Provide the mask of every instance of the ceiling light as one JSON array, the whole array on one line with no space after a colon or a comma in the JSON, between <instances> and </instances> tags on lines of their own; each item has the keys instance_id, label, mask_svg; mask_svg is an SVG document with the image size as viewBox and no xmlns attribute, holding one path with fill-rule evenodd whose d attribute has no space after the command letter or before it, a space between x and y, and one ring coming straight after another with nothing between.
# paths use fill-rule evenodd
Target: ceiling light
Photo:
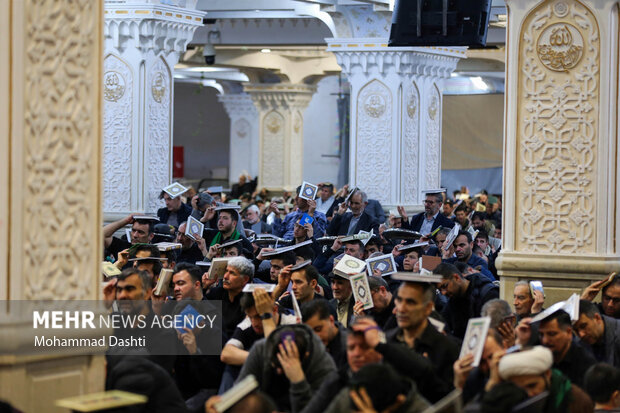
<instances>
[{"instance_id":1,"label":"ceiling light","mask_svg":"<svg viewBox=\"0 0 620 413\"><path fill-rule=\"evenodd\" d=\"M485 91L489 89L488 85L486 83L480 76L475 76L477 77L471 77L472 84L477 88L482 91Z\"/></svg>"}]
</instances>

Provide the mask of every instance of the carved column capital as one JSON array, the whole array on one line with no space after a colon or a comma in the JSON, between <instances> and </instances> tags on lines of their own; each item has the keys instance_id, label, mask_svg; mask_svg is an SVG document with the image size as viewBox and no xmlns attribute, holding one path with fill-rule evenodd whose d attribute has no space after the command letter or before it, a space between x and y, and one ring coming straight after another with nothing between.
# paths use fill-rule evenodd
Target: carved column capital
<instances>
[{"instance_id":1,"label":"carved column capital","mask_svg":"<svg viewBox=\"0 0 620 413\"><path fill-rule=\"evenodd\" d=\"M106 44L106 52L110 53L112 48L116 49L117 53L123 53L127 48L131 47L144 52L153 51L155 55L163 52L167 54L174 53L178 56L180 53L184 52L188 43L192 38L195 30L203 25L203 18L207 13L195 9L144 2L128 2L122 3L106 1L104 15L105 19L104 30L104 36Z\"/></svg>"},{"instance_id":2,"label":"carved column capital","mask_svg":"<svg viewBox=\"0 0 620 413\"><path fill-rule=\"evenodd\" d=\"M316 91L316 87L304 84L249 84L244 87L245 92L250 95L259 113L260 136L259 171L259 186L274 190L280 190L285 187L299 185L303 179L303 112L308 105L313 95Z\"/></svg>"},{"instance_id":3,"label":"carved column capital","mask_svg":"<svg viewBox=\"0 0 620 413\"><path fill-rule=\"evenodd\" d=\"M243 117L253 117L257 115L257 110L254 104L254 102L250 94L246 93L241 93L237 94L231 94L219 95L218 99L223 105L230 118Z\"/></svg>"},{"instance_id":4,"label":"carved column capital","mask_svg":"<svg viewBox=\"0 0 620 413\"><path fill-rule=\"evenodd\" d=\"M259 110L282 109L297 109L302 110L306 108L316 90L316 86L301 84L249 84L244 87L245 92L250 94L256 106Z\"/></svg>"},{"instance_id":5,"label":"carved column capital","mask_svg":"<svg viewBox=\"0 0 620 413\"><path fill-rule=\"evenodd\" d=\"M446 78L454 71L459 60L466 57L465 52L466 48L456 47L388 47L386 38L332 38L327 40L328 46L327 50L334 53L344 73L351 75L358 73L368 75L372 72L383 75L391 71L401 75L413 75Z\"/></svg>"}]
</instances>

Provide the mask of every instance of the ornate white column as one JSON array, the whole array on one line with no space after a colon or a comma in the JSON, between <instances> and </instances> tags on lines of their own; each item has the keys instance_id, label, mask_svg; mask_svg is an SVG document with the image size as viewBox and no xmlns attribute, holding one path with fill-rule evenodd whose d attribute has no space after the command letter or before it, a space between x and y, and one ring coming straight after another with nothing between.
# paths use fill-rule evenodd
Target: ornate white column
<instances>
[{"instance_id":1,"label":"ornate white column","mask_svg":"<svg viewBox=\"0 0 620 413\"><path fill-rule=\"evenodd\" d=\"M250 94L258 110L260 142L259 157L259 186L274 190L280 190L286 186L296 187L303 182L303 112L309 103L317 87L304 84L248 84L243 89Z\"/></svg>"},{"instance_id":2,"label":"ornate white column","mask_svg":"<svg viewBox=\"0 0 620 413\"><path fill-rule=\"evenodd\" d=\"M506 71L506 133L504 147L503 249L497 262L504 296L511 295L514 283L520 279L543 279L546 291L551 291L551 300L565 297L575 289L620 267L618 211L619 191L618 182L618 44L619 10L617 1L593 0L557 0L541 2L536 0L507 0L508 12L507 62Z\"/></svg>"},{"instance_id":3,"label":"ornate white column","mask_svg":"<svg viewBox=\"0 0 620 413\"><path fill-rule=\"evenodd\" d=\"M129 1L123 2L108 0L105 4L104 112L104 219L111 220L132 212L155 212L161 205L158 196L162 188L170 183L172 158L173 68L197 28L201 26L204 12L162 4L158 1L144 2Z\"/></svg>"},{"instance_id":4,"label":"ornate white column","mask_svg":"<svg viewBox=\"0 0 620 413\"><path fill-rule=\"evenodd\" d=\"M388 48L385 39L369 38L346 38L341 39L328 39L328 50L333 52L351 84L350 151L349 159L350 183L364 189L370 198L379 200L385 208L393 208L397 205L403 205L409 210L421 210L421 190L440 187L441 155L442 81L449 77L460 58L464 58L464 48Z\"/></svg>"},{"instance_id":5,"label":"ornate white column","mask_svg":"<svg viewBox=\"0 0 620 413\"><path fill-rule=\"evenodd\" d=\"M259 149L259 119L257 110L250 95L246 93L233 94L219 95L219 100L224 106L226 111L230 118L230 168L229 175L231 183L236 182L238 177L242 171L248 171L252 177L259 175L258 159Z\"/></svg>"}]
</instances>

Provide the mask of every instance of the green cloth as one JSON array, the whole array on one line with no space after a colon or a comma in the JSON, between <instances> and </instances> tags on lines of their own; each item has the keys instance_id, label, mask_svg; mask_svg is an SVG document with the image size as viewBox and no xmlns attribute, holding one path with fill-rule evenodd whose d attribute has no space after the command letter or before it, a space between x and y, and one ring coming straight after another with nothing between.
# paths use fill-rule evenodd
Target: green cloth
<instances>
[{"instance_id":1,"label":"green cloth","mask_svg":"<svg viewBox=\"0 0 620 413\"><path fill-rule=\"evenodd\" d=\"M566 412L571 398L571 382L558 370L552 369L549 392L549 400L547 404L547 412ZM553 402L553 406L549 406L549 402Z\"/></svg>"},{"instance_id":2,"label":"green cloth","mask_svg":"<svg viewBox=\"0 0 620 413\"><path fill-rule=\"evenodd\" d=\"M219 231L213 239L210 245L211 246L222 243L222 233L220 232ZM236 240L240 239L241 235L240 234L236 229L232 234L229 240Z\"/></svg>"}]
</instances>

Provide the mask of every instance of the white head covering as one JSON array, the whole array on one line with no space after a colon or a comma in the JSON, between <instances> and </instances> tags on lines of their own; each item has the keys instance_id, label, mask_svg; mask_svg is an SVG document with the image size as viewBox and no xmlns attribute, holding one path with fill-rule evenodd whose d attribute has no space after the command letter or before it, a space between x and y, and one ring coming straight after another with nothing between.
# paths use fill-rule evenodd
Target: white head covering
<instances>
[{"instance_id":1,"label":"white head covering","mask_svg":"<svg viewBox=\"0 0 620 413\"><path fill-rule=\"evenodd\" d=\"M541 375L550 369L553 363L553 357L552 353L548 348L541 346L536 346L531 349L515 353L508 354L502 357L499 363L499 373L501 378L505 380L513 376L534 375Z\"/></svg>"}]
</instances>

